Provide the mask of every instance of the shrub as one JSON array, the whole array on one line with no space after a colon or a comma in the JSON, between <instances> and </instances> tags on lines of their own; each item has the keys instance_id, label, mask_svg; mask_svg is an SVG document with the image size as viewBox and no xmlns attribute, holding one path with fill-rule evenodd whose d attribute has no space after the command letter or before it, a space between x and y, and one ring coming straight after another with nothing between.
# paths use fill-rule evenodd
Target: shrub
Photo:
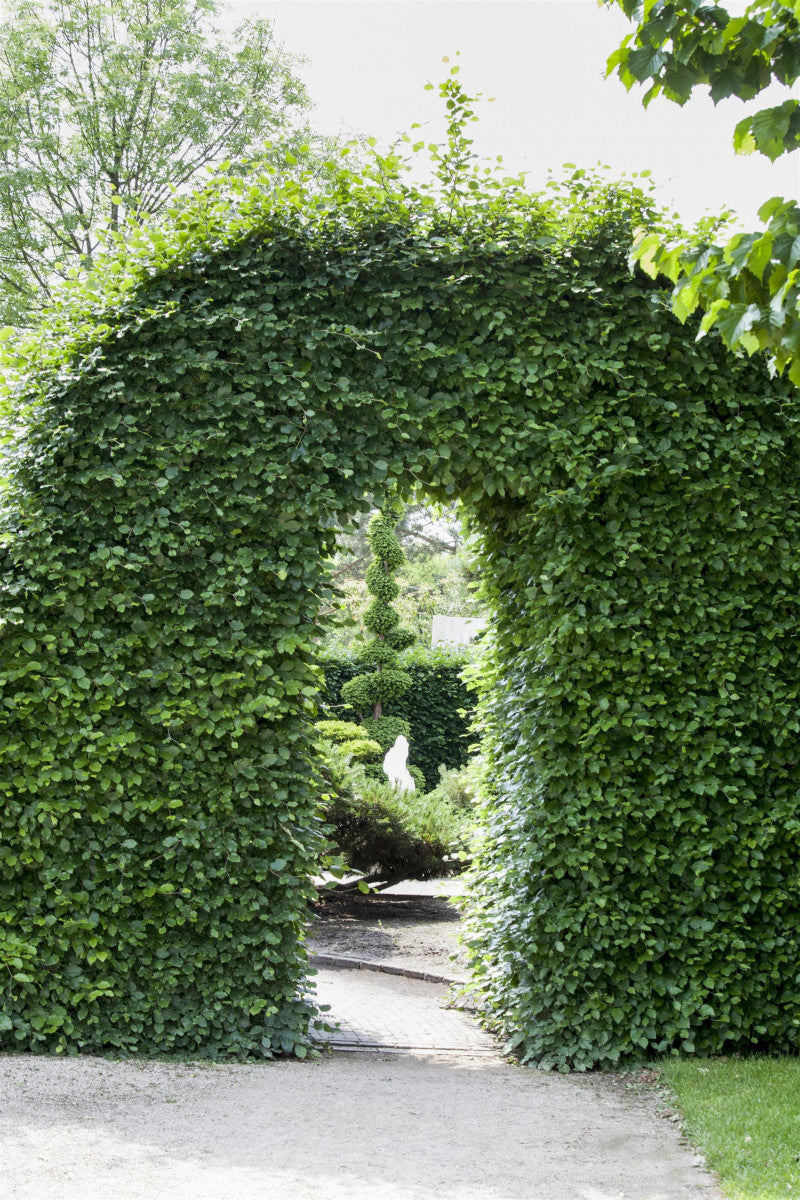
<instances>
[{"instance_id":1,"label":"shrub","mask_svg":"<svg viewBox=\"0 0 800 1200\"><path fill-rule=\"evenodd\" d=\"M469 732L474 715L474 699L462 678L464 667L475 658L474 650L460 648L415 648L403 656L403 668L413 681L408 693L392 705L392 717L381 717L380 721L402 722L392 738L377 731L391 726L375 725L370 717L362 724L387 750L400 732L410 738L412 760L423 772L428 790L438 787L440 765L457 770L469 761L469 747L476 738ZM326 708L341 711L343 684L359 671L353 655L327 656L319 661L326 679L323 698Z\"/></svg>"},{"instance_id":2,"label":"shrub","mask_svg":"<svg viewBox=\"0 0 800 1200\"><path fill-rule=\"evenodd\" d=\"M439 782L436 788L428 793L428 797L444 800L456 809L472 813L478 800L479 781L482 765L481 759L473 758L466 766L458 769L439 768Z\"/></svg>"},{"instance_id":3,"label":"shrub","mask_svg":"<svg viewBox=\"0 0 800 1200\"><path fill-rule=\"evenodd\" d=\"M350 739L358 739L364 736L364 727L358 723L338 720L322 720L316 722L314 727L323 737L335 742L340 742Z\"/></svg>"},{"instance_id":4,"label":"shrub","mask_svg":"<svg viewBox=\"0 0 800 1200\"><path fill-rule=\"evenodd\" d=\"M427 795L424 775L419 767L410 764L407 768L414 782L417 793L423 795Z\"/></svg>"},{"instance_id":5,"label":"shrub","mask_svg":"<svg viewBox=\"0 0 800 1200\"><path fill-rule=\"evenodd\" d=\"M341 745L341 749L349 759L364 762L371 762L381 757L381 748L378 742L366 737L345 740Z\"/></svg>"},{"instance_id":6,"label":"shrub","mask_svg":"<svg viewBox=\"0 0 800 1200\"><path fill-rule=\"evenodd\" d=\"M460 871L462 863L457 854L465 849L470 827L462 814L444 799L395 790L385 782L370 778L360 766L346 763L338 748L331 747L324 770L323 817L330 828L333 846L353 870L395 881L408 878L424 879Z\"/></svg>"},{"instance_id":7,"label":"shrub","mask_svg":"<svg viewBox=\"0 0 800 1200\"><path fill-rule=\"evenodd\" d=\"M411 737L409 722L399 717L380 717L378 718L367 718L363 723L363 729L379 743L384 754L393 746L399 736Z\"/></svg>"},{"instance_id":8,"label":"shrub","mask_svg":"<svg viewBox=\"0 0 800 1200\"><path fill-rule=\"evenodd\" d=\"M2 977L2 1048L260 1054L302 1047L311 1014L301 940L310 876L319 858L310 722L316 701L315 639L336 519L397 480L426 479L436 499L460 495L480 536L477 553L494 637L478 679L490 787L470 897L473 969L491 1015L527 1060L563 1067L608 1066L631 1054L798 1047L798 781L800 777L799 396L709 338L697 342L674 322L657 283L627 269L631 228L653 215L644 196L575 177L578 200L537 202L512 191L462 212L459 186L448 214L385 179L363 191L352 176L308 201L248 177L227 209L220 188L240 186L227 172L204 197L190 198L146 251L136 239L35 337L14 368L25 389L7 407L27 414L24 433L3 458L9 475L0 508L0 712L0 910L26 966Z\"/></svg>"},{"instance_id":9,"label":"shrub","mask_svg":"<svg viewBox=\"0 0 800 1200\"><path fill-rule=\"evenodd\" d=\"M364 726L351 722L332 720L323 720L314 724L317 732L334 744L347 759L367 763L376 762L382 757L382 748L378 741L365 736Z\"/></svg>"}]
</instances>

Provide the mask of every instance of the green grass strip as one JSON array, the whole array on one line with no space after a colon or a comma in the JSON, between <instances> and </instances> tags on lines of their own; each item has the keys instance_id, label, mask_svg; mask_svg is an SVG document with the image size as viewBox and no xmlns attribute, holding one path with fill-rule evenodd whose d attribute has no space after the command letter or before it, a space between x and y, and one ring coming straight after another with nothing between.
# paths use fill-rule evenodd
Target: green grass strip
<instances>
[{"instance_id":1,"label":"green grass strip","mask_svg":"<svg viewBox=\"0 0 800 1200\"><path fill-rule=\"evenodd\" d=\"M744 1059L736 1058L675 1060L663 1063L660 1075L675 1093L688 1135L704 1153L711 1169L718 1173L725 1193L732 1200L784 1200L788 1197L800 1197L800 1057L756 1057Z\"/></svg>"}]
</instances>

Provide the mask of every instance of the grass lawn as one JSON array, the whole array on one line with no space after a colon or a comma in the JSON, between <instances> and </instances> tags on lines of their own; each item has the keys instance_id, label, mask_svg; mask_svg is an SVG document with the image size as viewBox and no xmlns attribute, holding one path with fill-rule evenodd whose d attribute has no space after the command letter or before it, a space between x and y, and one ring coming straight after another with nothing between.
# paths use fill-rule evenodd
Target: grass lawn
<instances>
[{"instance_id":1,"label":"grass lawn","mask_svg":"<svg viewBox=\"0 0 800 1200\"><path fill-rule=\"evenodd\" d=\"M800 1057L755 1057L739 1058L667 1060L659 1066L660 1076L675 1092L688 1134L705 1155L710 1168L719 1174L725 1195L734 1200L783 1200L788 1197L800 1197Z\"/></svg>"}]
</instances>

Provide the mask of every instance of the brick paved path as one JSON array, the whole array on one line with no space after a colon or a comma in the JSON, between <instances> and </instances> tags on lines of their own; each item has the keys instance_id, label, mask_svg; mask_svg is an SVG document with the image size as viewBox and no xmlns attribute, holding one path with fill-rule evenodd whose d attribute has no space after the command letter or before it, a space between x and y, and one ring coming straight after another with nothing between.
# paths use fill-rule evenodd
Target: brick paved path
<instances>
[{"instance_id":1,"label":"brick paved path","mask_svg":"<svg viewBox=\"0 0 800 1200\"><path fill-rule=\"evenodd\" d=\"M320 968L316 977L316 998L320 1005L331 1005L324 1020L339 1027L332 1033L318 1032L319 1040L335 1049L352 1050L390 1050L394 1051L433 1050L485 1055L498 1053L497 1044L466 1013L445 1007L448 988L444 985L371 971L334 968Z\"/></svg>"}]
</instances>

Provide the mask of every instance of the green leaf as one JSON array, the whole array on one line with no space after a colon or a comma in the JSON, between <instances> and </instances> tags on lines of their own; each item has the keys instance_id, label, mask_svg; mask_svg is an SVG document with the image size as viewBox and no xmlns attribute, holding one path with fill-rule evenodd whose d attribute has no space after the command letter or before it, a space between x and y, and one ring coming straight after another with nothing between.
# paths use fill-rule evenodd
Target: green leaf
<instances>
[{"instance_id":1,"label":"green leaf","mask_svg":"<svg viewBox=\"0 0 800 1200\"><path fill-rule=\"evenodd\" d=\"M753 153L757 147L756 141L752 131L752 122L753 118L747 117L739 121L735 127L733 138L733 148L737 154L748 155Z\"/></svg>"}]
</instances>

